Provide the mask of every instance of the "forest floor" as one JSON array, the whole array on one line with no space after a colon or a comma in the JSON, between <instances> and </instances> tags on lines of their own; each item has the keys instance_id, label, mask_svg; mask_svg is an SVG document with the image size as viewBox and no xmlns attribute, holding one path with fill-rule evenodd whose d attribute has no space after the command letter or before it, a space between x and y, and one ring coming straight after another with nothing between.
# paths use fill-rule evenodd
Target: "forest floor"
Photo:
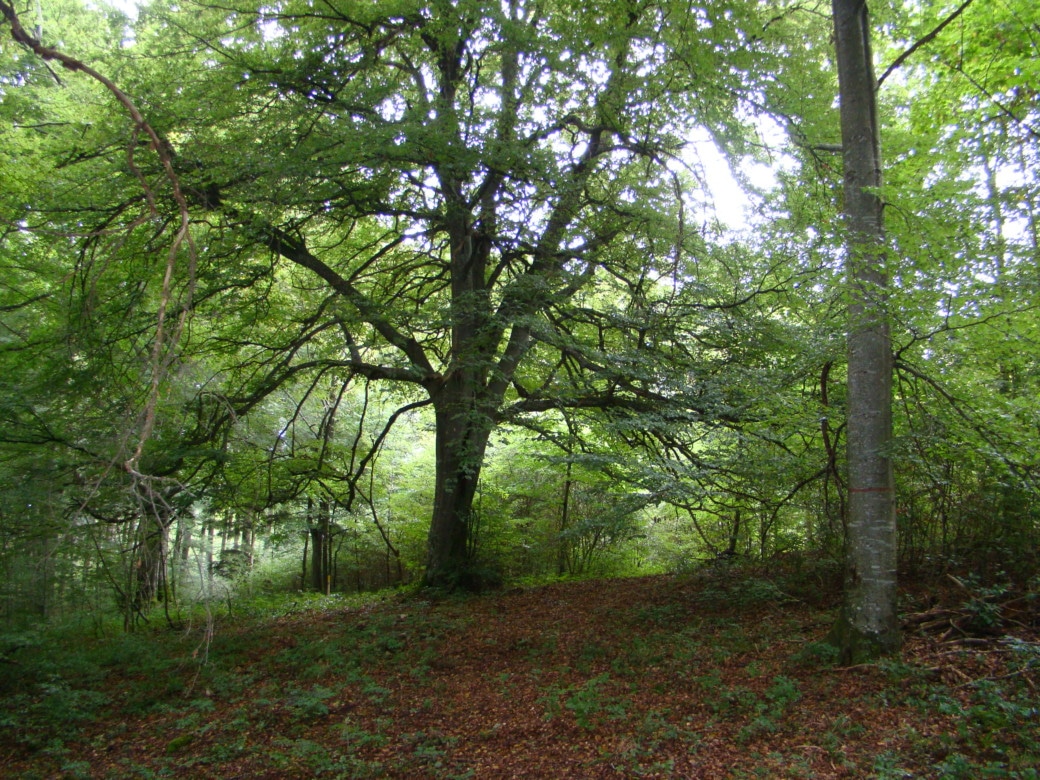
<instances>
[{"instance_id":1,"label":"forest floor","mask_svg":"<svg viewBox=\"0 0 1040 780\"><path fill-rule=\"evenodd\" d=\"M999 588L973 588L946 576L905 585L901 603L907 632L901 657L867 665L840 667L823 639L835 615L834 581L721 569L688 575L558 583L467 598L439 598L412 592L362 600L341 598L218 619L189 627L68 643L23 641L0 658L0 773L1 777L366 778L1037 778L1040 761L1040 610L1030 595Z\"/></svg>"}]
</instances>

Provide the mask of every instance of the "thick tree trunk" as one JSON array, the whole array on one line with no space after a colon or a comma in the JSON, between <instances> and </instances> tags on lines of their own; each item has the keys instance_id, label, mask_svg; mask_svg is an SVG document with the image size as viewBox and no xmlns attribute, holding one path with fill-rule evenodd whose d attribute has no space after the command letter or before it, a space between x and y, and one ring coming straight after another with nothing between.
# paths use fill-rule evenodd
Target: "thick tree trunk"
<instances>
[{"instance_id":1,"label":"thick tree trunk","mask_svg":"<svg viewBox=\"0 0 1040 780\"><path fill-rule=\"evenodd\" d=\"M472 535L473 504L495 411L499 408L505 389L502 376L489 382L494 365L503 370L495 355L501 338L492 316L493 306L487 287L487 264L493 247L488 237L475 228L469 205L452 195L446 208L445 229L451 241L451 286L452 352L449 370L437 385L428 387L435 412L436 466L434 508L429 535L425 579L427 586L480 590L499 584L489 571L479 571L475 565ZM444 192L456 193L462 190L449 169L439 171Z\"/></svg>"},{"instance_id":2,"label":"thick tree trunk","mask_svg":"<svg viewBox=\"0 0 1040 780\"><path fill-rule=\"evenodd\" d=\"M892 384L891 343L886 311L887 279L884 272L884 240L882 204L876 190L882 181L876 102L876 83L872 65L866 0L832 0L840 94L844 171L847 266L849 293L847 449L849 490L845 596L843 608L831 635L845 663L858 663L899 649L900 640L896 610L897 541L892 466L887 452L892 438L891 400Z\"/></svg>"},{"instance_id":3,"label":"thick tree trunk","mask_svg":"<svg viewBox=\"0 0 1040 780\"><path fill-rule=\"evenodd\" d=\"M463 376L448 377L446 385L434 400L436 427L436 464L434 510L429 534L425 583L429 586L480 590L496 584L490 573L482 574L475 568L470 540L473 506L487 444L492 426L489 417L480 411L476 402L477 388L474 378Z\"/></svg>"}]
</instances>

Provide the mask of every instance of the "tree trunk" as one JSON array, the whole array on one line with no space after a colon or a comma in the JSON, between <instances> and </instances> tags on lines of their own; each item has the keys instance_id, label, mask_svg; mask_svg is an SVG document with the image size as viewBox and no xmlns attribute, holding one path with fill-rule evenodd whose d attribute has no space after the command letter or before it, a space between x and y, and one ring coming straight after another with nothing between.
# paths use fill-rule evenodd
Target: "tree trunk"
<instances>
[{"instance_id":1,"label":"tree trunk","mask_svg":"<svg viewBox=\"0 0 1040 780\"><path fill-rule=\"evenodd\" d=\"M300 589L305 590L307 586L307 563L309 554L310 534L310 528L303 533L304 543L301 565L301 570ZM309 519L311 513L312 499L308 498L308 510L307 515Z\"/></svg>"},{"instance_id":2,"label":"tree trunk","mask_svg":"<svg viewBox=\"0 0 1040 780\"><path fill-rule=\"evenodd\" d=\"M205 547L206 565L206 575L211 581L213 575L215 562L213 553L215 545L216 527L214 520L210 519L208 522L208 527L204 532L207 538Z\"/></svg>"},{"instance_id":3,"label":"tree trunk","mask_svg":"<svg viewBox=\"0 0 1040 780\"><path fill-rule=\"evenodd\" d=\"M849 493L844 606L831 635L845 663L859 663L899 649L900 640L896 610L897 539L892 466L887 452L892 438L891 400L892 386L892 356L886 309L887 279L884 270L884 242L882 204L876 190L882 181L876 99L876 84L872 64L866 0L832 0L840 96L844 170L847 271L849 293L847 449Z\"/></svg>"},{"instance_id":4,"label":"tree trunk","mask_svg":"<svg viewBox=\"0 0 1040 780\"><path fill-rule=\"evenodd\" d=\"M141 519L139 524L134 566L136 583L134 603L135 609L141 610L165 597L164 588L168 549L170 520L155 514L145 514Z\"/></svg>"},{"instance_id":5,"label":"tree trunk","mask_svg":"<svg viewBox=\"0 0 1040 780\"><path fill-rule=\"evenodd\" d=\"M429 388L435 414L435 452L436 464L434 510L429 534L425 583L429 586L481 590L499 584L489 571L477 571L472 534L473 505L495 412L499 407L512 369L505 369L504 375L490 381L500 337L492 317L493 306L487 287L487 266L492 248L491 241L476 228L467 204L453 195L446 207L446 231L451 241L451 280L452 352L449 370L437 385ZM445 191L455 193L462 190L450 169L438 171Z\"/></svg>"},{"instance_id":6,"label":"tree trunk","mask_svg":"<svg viewBox=\"0 0 1040 780\"><path fill-rule=\"evenodd\" d=\"M324 593L326 588L325 583L327 574L325 565L326 557L326 539L324 527L319 526L310 528L311 543L311 586L314 591Z\"/></svg>"},{"instance_id":7,"label":"tree trunk","mask_svg":"<svg viewBox=\"0 0 1040 780\"><path fill-rule=\"evenodd\" d=\"M259 511L250 508L241 527L241 539L240 548L244 554L243 559L244 559L247 571L251 571L254 563L254 532L256 521L259 515Z\"/></svg>"},{"instance_id":8,"label":"tree trunk","mask_svg":"<svg viewBox=\"0 0 1040 780\"><path fill-rule=\"evenodd\" d=\"M442 391L434 397L436 429L436 465L434 507L429 535L425 583L429 586L478 590L497 584L494 577L476 570L470 539L473 504L491 428L490 418L479 410L476 400L479 380L464 371L448 377Z\"/></svg>"},{"instance_id":9,"label":"tree trunk","mask_svg":"<svg viewBox=\"0 0 1040 780\"><path fill-rule=\"evenodd\" d=\"M557 575L563 577L571 567L571 542L564 534L568 530L570 518L570 502L572 487L572 461L568 460L566 471L562 501L560 526L558 536L557 561ZM572 454L568 449L568 457Z\"/></svg>"}]
</instances>

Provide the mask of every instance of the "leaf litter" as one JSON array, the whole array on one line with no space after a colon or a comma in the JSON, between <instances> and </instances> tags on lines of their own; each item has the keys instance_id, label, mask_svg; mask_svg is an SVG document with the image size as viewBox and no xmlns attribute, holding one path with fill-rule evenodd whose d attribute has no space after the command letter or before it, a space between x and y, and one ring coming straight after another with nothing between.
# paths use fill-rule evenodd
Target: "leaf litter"
<instances>
[{"instance_id":1,"label":"leaf litter","mask_svg":"<svg viewBox=\"0 0 1040 780\"><path fill-rule=\"evenodd\" d=\"M56 726L42 719L38 686L7 698L37 718L13 716L0 741L0 774L6 777L377 778L766 778L1033 777L1040 759L1038 613L1031 597L1008 592L1005 609L982 609L994 598L975 603L948 579L904 586L905 645L900 657L858 667L836 667L824 639L837 608L833 583L784 581L720 569L691 575L563 582L466 598L407 593L342 607L297 611L277 617L226 620L217 626L204 666L190 660L192 636L155 633L145 642L146 652L169 661L163 672L139 659L110 664L94 686L107 703L79 722ZM995 622L970 621L974 609Z\"/></svg>"}]
</instances>

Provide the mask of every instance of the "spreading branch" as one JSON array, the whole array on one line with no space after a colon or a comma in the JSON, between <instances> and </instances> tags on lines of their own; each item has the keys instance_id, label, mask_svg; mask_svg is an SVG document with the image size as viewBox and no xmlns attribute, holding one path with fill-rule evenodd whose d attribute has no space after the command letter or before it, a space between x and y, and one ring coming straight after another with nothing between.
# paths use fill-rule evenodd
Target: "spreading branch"
<instances>
[{"instance_id":1,"label":"spreading branch","mask_svg":"<svg viewBox=\"0 0 1040 780\"><path fill-rule=\"evenodd\" d=\"M134 162L134 151L138 134L143 133L148 139L150 148L158 157L165 175L170 184L181 222L168 252L157 317L156 334L151 356L152 375L135 450L122 466L129 473L136 474L138 463L155 424L160 386L174 358L174 350L186 323L191 304L197 254L190 228L190 214L186 198L174 168L170 146L146 119L132 98L110 79L81 60L43 44L38 37L25 30L15 9L7 0L0 0L0 12L10 26L13 39L31 50L45 62L56 62L70 72L81 72L101 84L125 109L134 123L134 133L128 151L128 163L141 185L153 216L158 214L154 193ZM178 318L171 332L167 334L167 316L172 296L172 287L176 262L182 248L186 246L189 258L189 288Z\"/></svg>"}]
</instances>

